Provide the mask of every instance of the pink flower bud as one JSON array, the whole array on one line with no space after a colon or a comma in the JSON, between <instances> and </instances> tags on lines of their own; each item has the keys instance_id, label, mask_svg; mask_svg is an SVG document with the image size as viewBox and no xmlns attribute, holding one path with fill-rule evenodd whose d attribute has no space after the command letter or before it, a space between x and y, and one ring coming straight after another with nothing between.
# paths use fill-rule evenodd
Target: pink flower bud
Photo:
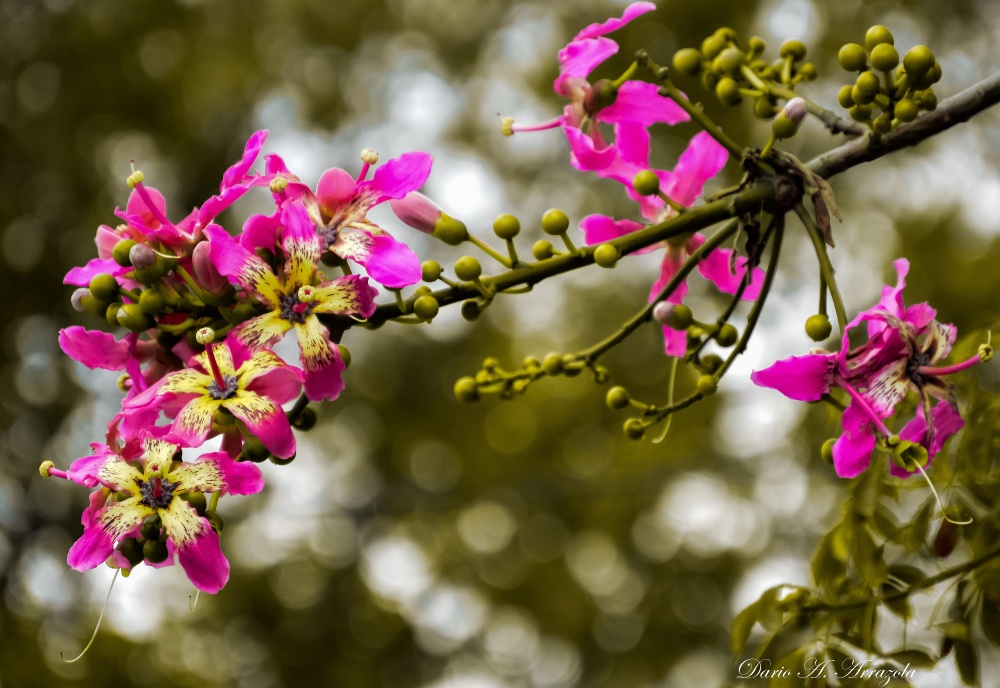
<instances>
[{"instance_id":1,"label":"pink flower bud","mask_svg":"<svg viewBox=\"0 0 1000 688\"><path fill-rule=\"evenodd\" d=\"M82 300L83 298L91 295L89 289L84 287L74 290L71 296L71 304L74 310L81 312L85 310L82 304Z\"/></svg>"},{"instance_id":2,"label":"pink flower bud","mask_svg":"<svg viewBox=\"0 0 1000 688\"><path fill-rule=\"evenodd\" d=\"M434 231L436 224L443 214L441 209L431 199L417 191L411 191L401 199L393 199L389 201L390 208L402 222L422 232L430 234Z\"/></svg>"},{"instance_id":3,"label":"pink flower bud","mask_svg":"<svg viewBox=\"0 0 1000 688\"><path fill-rule=\"evenodd\" d=\"M797 123L801 123L807 114L805 101L799 96L788 101L784 108L784 115L790 119Z\"/></svg>"},{"instance_id":4,"label":"pink flower bud","mask_svg":"<svg viewBox=\"0 0 1000 688\"><path fill-rule=\"evenodd\" d=\"M156 253L148 246L144 244L136 244L129 250L129 259L134 268L139 269L143 269L152 266L156 261Z\"/></svg>"},{"instance_id":5,"label":"pink flower bud","mask_svg":"<svg viewBox=\"0 0 1000 688\"><path fill-rule=\"evenodd\" d=\"M218 294L229 282L220 274L210 260L210 245L208 241L202 241L195 246L192 253L192 266L195 278L201 287L213 294Z\"/></svg>"}]
</instances>

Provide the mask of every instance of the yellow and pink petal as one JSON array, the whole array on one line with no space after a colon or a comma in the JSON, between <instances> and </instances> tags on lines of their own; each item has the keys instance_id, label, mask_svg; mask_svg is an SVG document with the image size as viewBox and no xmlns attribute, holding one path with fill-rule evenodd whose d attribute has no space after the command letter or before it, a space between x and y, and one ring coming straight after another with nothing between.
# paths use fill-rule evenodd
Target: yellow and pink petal
<instances>
[{"instance_id":1,"label":"yellow and pink petal","mask_svg":"<svg viewBox=\"0 0 1000 688\"><path fill-rule=\"evenodd\" d=\"M228 580L230 569L229 563L221 551L218 536L212 528L208 520L198 515L196 511L183 500L174 499L168 510L160 512L164 530L167 534L168 541L173 543L178 561L193 585L201 591L213 594L222 589Z\"/></svg>"},{"instance_id":2,"label":"yellow and pink petal","mask_svg":"<svg viewBox=\"0 0 1000 688\"><path fill-rule=\"evenodd\" d=\"M290 458L295 452L295 440L288 419L280 407L270 399L245 390L233 398L223 401L222 405L246 424L247 428L257 437L270 452L281 458Z\"/></svg>"}]
</instances>

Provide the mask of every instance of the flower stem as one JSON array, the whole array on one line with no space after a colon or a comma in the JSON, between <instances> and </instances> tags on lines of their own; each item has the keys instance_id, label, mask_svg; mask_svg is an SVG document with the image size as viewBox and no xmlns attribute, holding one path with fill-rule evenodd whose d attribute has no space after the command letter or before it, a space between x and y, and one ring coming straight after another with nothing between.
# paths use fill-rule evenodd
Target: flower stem
<instances>
[{"instance_id":1,"label":"flower stem","mask_svg":"<svg viewBox=\"0 0 1000 688\"><path fill-rule=\"evenodd\" d=\"M834 270L829 258L826 247L819 229L802 204L798 203L795 207L796 213L806 228L814 246L822 277L825 281L834 304L839 326L842 333L846 329L848 321L844 304L834 274Z\"/></svg>"},{"instance_id":2,"label":"flower stem","mask_svg":"<svg viewBox=\"0 0 1000 688\"><path fill-rule=\"evenodd\" d=\"M470 233L467 240L509 270L512 266L511 259L503 255L484 242Z\"/></svg>"}]
</instances>

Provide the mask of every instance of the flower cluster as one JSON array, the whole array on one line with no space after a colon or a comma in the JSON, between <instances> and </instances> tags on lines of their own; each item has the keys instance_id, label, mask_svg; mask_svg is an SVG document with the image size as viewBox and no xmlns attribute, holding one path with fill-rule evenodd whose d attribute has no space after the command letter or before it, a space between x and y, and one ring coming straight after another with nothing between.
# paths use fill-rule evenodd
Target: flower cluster
<instances>
[{"instance_id":1,"label":"flower cluster","mask_svg":"<svg viewBox=\"0 0 1000 688\"><path fill-rule=\"evenodd\" d=\"M417 255L365 216L380 202L401 199L421 186L431 171L431 157L424 153L409 153L380 165L374 152L362 151L362 169L356 177L341 168L325 171L314 191L297 178L277 155L268 155L263 173L252 171L267 136L262 130L248 140L242 158L225 172L219 192L178 223L169 221L163 195L145 185L141 171L127 179L133 189L117 226L100 226L96 238L98 257L66 274L65 282L78 287L71 298L76 309L105 319L117 334L74 326L60 331L60 345L71 358L89 367L123 372L118 383L124 395L119 413L109 422L107 438L63 472L47 461L41 466L42 475L60 477L94 489L83 518L84 534L69 551L69 565L84 571L104 562L127 572L140 563L163 567L178 561L196 588L213 594L224 586L230 568L218 545L223 522L216 511L222 494L254 494L263 488L262 472L251 462L286 462L296 455L293 427L308 429L316 418L308 403L335 399L343 389L344 356L338 343L349 326L373 314L377 292L369 279L393 290L417 282L421 272ZM255 186L270 190L275 203L273 214L251 216L235 238L215 220L221 213ZM285 361L272 348L293 330L300 346L298 366ZM222 449L189 459L211 437L220 437ZM352 273L348 260L363 267L367 276ZM320 263L334 267L340 276L328 277ZM287 414L282 406L299 399Z\"/></svg>"},{"instance_id":2,"label":"flower cluster","mask_svg":"<svg viewBox=\"0 0 1000 688\"><path fill-rule=\"evenodd\" d=\"M992 358L992 348L987 344L981 346L977 354L964 362L948 366L938 366L949 354L957 336L954 325L937 322L935 310L925 303L906 306L902 296L909 264L904 258L895 262L898 279L895 287L884 286L880 303L854 317L843 334L841 350L836 353L821 351L780 360L766 369L754 372L751 377L756 384L775 389L791 399L817 402L836 388L842 389L850 399L842 418L843 433L832 446L832 459L838 475L849 478L857 476L868 468L874 451L878 448L891 457L893 475L905 477L922 468L941 450L946 440L964 426L952 386L945 377ZM897 408L911 393L916 399L916 415L897 433L889 429L886 421L895 415ZM867 334L866 342L852 348L850 335L859 328Z\"/></svg>"}]
</instances>

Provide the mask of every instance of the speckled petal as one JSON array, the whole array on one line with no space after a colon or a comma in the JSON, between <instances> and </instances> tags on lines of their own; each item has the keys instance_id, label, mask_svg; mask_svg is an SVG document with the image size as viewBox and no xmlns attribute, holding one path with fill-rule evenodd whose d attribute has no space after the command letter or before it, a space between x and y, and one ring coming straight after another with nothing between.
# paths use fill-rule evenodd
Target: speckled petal
<instances>
[{"instance_id":1,"label":"speckled petal","mask_svg":"<svg viewBox=\"0 0 1000 688\"><path fill-rule=\"evenodd\" d=\"M313 310L317 313L322 313L353 316L365 318L371 315L375 308L374 300L375 292L368 284L367 278L357 275L350 275L325 283L316 289L316 304Z\"/></svg>"},{"instance_id":2,"label":"speckled petal","mask_svg":"<svg viewBox=\"0 0 1000 688\"><path fill-rule=\"evenodd\" d=\"M289 458L295 451L295 440L288 420L284 412L271 400L251 392L243 392L235 397L222 402L223 406L244 422L252 433L257 436L266 448L278 457Z\"/></svg>"},{"instance_id":3,"label":"speckled petal","mask_svg":"<svg viewBox=\"0 0 1000 688\"><path fill-rule=\"evenodd\" d=\"M194 398L183 407L172 424L171 430L185 445L195 447L200 446L208 436L211 430L212 420L221 402L211 398L206 395Z\"/></svg>"},{"instance_id":4,"label":"speckled petal","mask_svg":"<svg viewBox=\"0 0 1000 688\"><path fill-rule=\"evenodd\" d=\"M253 352L271 348L281 340L292 325L280 315L279 311L271 311L245 322L238 327L233 333L236 342L248 351Z\"/></svg>"},{"instance_id":5,"label":"speckled petal","mask_svg":"<svg viewBox=\"0 0 1000 688\"><path fill-rule=\"evenodd\" d=\"M141 522L152 510L139 504L139 497L132 497L121 502L113 502L99 509L88 508L83 515L84 533L70 549L67 558L68 564L73 568L81 571L91 569L104 562L112 553L116 542Z\"/></svg>"},{"instance_id":6,"label":"speckled petal","mask_svg":"<svg viewBox=\"0 0 1000 688\"><path fill-rule=\"evenodd\" d=\"M260 258L236 242L223 228L213 224L205 228L204 232L211 244L211 260L220 273L233 279L240 286L254 294L268 306L275 307L278 302L278 296L281 292L281 286L271 268Z\"/></svg>"},{"instance_id":7,"label":"speckled petal","mask_svg":"<svg viewBox=\"0 0 1000 688\"><path fill-rule=\"evenodd\" d=\"M167 511L160 511L164 529L175 546L179 563L194 586L204 592L213 594L219 591L228 580L230 569L229 564L219 547L219 539L207 519L199 516L195 510L183 500L174 499Z\"/></svg>"}]
</instances>

